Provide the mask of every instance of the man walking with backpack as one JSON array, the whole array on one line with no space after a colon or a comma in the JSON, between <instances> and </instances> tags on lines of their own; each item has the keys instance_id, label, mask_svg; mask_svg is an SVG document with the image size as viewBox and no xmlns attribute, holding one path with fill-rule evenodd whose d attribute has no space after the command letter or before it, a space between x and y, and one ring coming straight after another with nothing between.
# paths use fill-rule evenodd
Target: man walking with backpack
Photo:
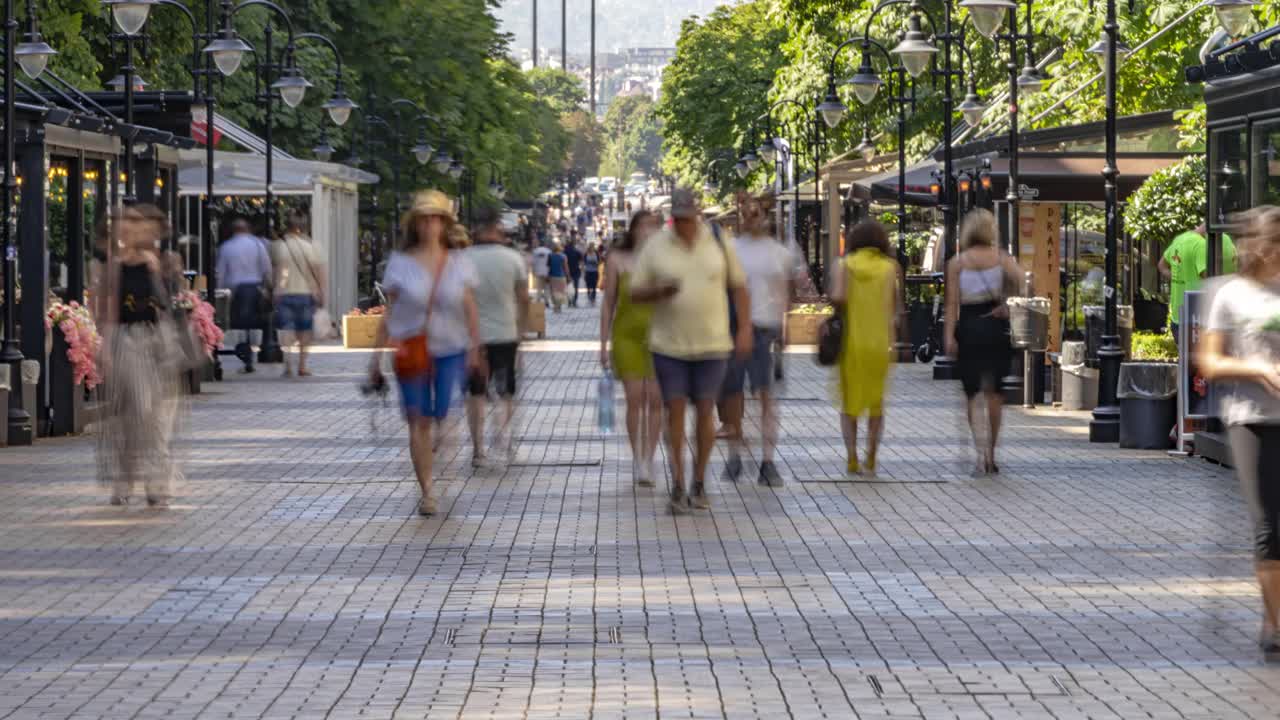
<instances>
[{"instance_id":1,"label":"man walking with backpack","mask_svg":"<svg viewBox=\"0 0 1280 720\"><path fill-rule=\"evenodd\" d=\"M696 198L690 190L680 189L672 197L671 215L674 223L645 242L633 271L631 301L654 304L649 340L659 387L668 412L667 434L672 473L670 507L673 514L684 514L690 506L703 510L710 507L705 488L706 471L715 439L714 413L730 354L745 360L752 348L751 323L740 323L735 336L730 331L730 304L740 318L750 317L745 278L732 243L725 242L702 221ZM683 456L686 408L691 401L696 409L696 448L694 454L692 486L686 492Z\"/></svg>"}]
</instances>

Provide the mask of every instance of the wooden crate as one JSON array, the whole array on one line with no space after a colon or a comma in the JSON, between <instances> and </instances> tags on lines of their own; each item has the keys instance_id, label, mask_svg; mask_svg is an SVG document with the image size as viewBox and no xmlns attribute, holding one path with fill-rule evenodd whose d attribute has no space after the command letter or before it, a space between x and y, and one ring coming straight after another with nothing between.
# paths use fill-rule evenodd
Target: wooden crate
<instances>
[{"instance_id":1,"label":"wooden crate","mask_svg":"<svg viewBox=\"0 0 1280 720\"><path fill-rule=\"evenodd\" d=\"M536 297L530 299L528 314L526 318L525 329L526 334L534 334L539 338L546 338L546 308Z\"/></svg>"},{"instance_id":2,"label":"wooden crate","mask_svg":"<svg viewBox=\"0 0 1280 720\"><path fill-rule=\"evenodd\" d=\"M345 348L374 348L376 343L376 334L382 319L382 315L344 315L342 323L343 344Z\"/></svg>"},{"instance_id":3,"label":"wooden crate","mask_svg":"<svg viewBox=\"0 0 1280 720\"><path fill-rule=\"evenodd\" d=\"M819 325L830 315L792 311L787 313L784 331L784 336L788 344L799 345L813 345L817 343Z\"/></svg>"}]
</instances>

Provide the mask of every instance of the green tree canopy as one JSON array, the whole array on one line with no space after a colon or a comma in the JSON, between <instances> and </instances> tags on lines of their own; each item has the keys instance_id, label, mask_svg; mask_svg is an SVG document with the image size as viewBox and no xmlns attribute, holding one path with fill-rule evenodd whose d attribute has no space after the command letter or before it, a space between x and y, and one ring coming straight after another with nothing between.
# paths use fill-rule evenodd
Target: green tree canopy
<instances>
[{"instance_id":1,"label":"green tree canopy","mask_svg":"<svg viewBox=\"0 0 1280 720\"><path fill-rule=\"evenodd\" d=\"M643 95L630 95L617 98L610 104L602 124L607 138L599 174L620 177L626 177L637 170L649 174L657 173L662 155L662 127L652 99Z\"/></svg>"},{"instance_id":2,"label":"green tree canopy","mask_svg":"<svg viewBox=\"0 0 1280 720\"><path fill-rule=\"evenodd\" d=\"M587 95L585 87L581 79L571 73L556 68L539 67L528 70L526 74L538 97L544 100L559 114L565 115L580 109L586 101Z\"/></svg>"}]
</instances>

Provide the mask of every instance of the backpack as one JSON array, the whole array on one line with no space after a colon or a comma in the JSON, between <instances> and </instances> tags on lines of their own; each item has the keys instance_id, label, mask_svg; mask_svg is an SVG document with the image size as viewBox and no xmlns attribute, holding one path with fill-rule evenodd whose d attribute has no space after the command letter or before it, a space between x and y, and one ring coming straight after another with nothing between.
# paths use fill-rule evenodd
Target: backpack
<instances>
[{"instance_id":1,"label":"backpack","mask_svg":"<svg viewBox=\"0 0 1280 720\"><path fill-rule=\"evenodd\" d=\"M725 261L725 277L726 293L728 300L728 314L730 334L731 338L736 338L738 327L738 322L732 289L729 285L729 260L725 241L717 224L711 222L710 226L713 236L720 247Z\"/></svg>"}]
</instances>

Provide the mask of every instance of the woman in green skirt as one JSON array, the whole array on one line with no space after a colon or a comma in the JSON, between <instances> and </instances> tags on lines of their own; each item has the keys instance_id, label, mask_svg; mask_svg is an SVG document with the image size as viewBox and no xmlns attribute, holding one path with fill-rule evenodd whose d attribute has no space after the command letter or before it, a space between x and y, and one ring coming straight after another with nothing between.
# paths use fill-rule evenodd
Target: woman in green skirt
<instances>
[{"instance_id":1,"label":"woman in green skirt","mask_svg":"<svg viewBox=\"0 0 1280 720\"><path fill-rule=\"evenodd\" d=\"M652 306L631 303L630 296L630 271L643 242L660 227L657 216L645 209L633 215L626 233L609 253L602 284L603 302L601 317L601 365L610 370L623 384L626 403L626 425L633 456L633 476L639 486L653 486L653 457L659 436L662 419L662 405L648 343Z\"/></svg>"}]
</instances>

